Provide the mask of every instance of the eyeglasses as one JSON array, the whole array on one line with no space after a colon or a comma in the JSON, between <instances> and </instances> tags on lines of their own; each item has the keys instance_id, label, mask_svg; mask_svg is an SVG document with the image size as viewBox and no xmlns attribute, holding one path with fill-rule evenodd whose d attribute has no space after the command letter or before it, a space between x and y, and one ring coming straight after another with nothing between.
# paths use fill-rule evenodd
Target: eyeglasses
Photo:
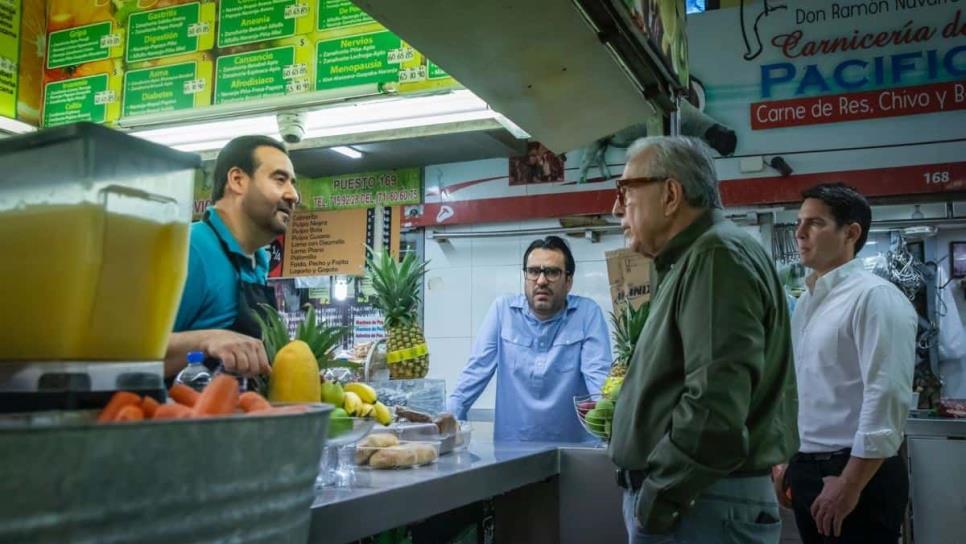
<instances>
[{"instance_id":1,"label":"eyeglasses","mask_svg":"<svg viewBox=\"0 0 966 544\"><path fill-rule=\"evenodd\" d=\"M562 275L564 271L562 269L555 267L525 267L524 270L526 277L529 281L534 281L538 280L541 274L549 281L552 282L558 280Z\"/></svg>"},{"instance_id":2,"label":"eyeglasses","mask_svg":"<svg viewBox=\"0 0 966 544\"><path fill-rule=\"evenodd\" d=\"M658 182L662 182L668 179L667 175L660 177L639 177L625 178L616 180L617 186L617 201L620 207L624 208L626 204L626 189L630 186Z\"/></svg>"}]
</instances>

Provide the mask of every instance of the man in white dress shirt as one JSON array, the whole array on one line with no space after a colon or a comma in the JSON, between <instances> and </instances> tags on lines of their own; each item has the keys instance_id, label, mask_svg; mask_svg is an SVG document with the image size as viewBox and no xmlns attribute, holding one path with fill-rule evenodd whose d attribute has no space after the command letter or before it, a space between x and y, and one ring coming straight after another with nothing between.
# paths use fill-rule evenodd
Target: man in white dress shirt
<instances>
[{"instance_id":1,"label":"man in white dress shirt","mask_svg":"<svg viewBox=\"0 0 966 544\"><path fill-rule=\"evenodd\" d=\"M800 452L792 457L783 480L790 488L799 533L805 543L896 543L908 498L908 477L904 462L897 456L911 403L917 322L916 311L898 288L866 270L856 256L866 242L872 215L865 197L843 184L824 184L805 191L798 217L796 237L802 263L814 271L806 280L807 289L798 302L792 318L792 333L799 398Z\"/></svg>"}]
</instances>

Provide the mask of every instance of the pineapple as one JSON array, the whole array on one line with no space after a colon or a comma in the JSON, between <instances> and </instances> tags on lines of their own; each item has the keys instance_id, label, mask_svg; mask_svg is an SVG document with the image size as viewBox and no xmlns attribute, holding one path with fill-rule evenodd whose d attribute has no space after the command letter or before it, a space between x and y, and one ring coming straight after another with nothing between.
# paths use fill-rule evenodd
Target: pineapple
<instances>
[{"instance_id":1,"label":"pineapple","mask_svg":"<svg viewBox=\"0 0 966 544\"><path fill-rule=\"evenodd\" d=\"M322 321L317 321L315 308L307 303L305 320L298 326L295 338L290 338L285 320L276 309L266 304L262 304L260 314L254 311L254 316L262 331L262 339L269 362L274 365L277 354L286 346L292 342L299 341L305 342L308 346L316 360L320 369L329 368L333 364L332 352L341 342L345 332L341 327L328 326ZM268 384L261 380L259 384L259 390L263 392L267 391ZM339 362L340 366L346 366L345 362Z\"/></svg>"},{"instance_id":2,"label":"pineapple","mask_svg":"<svg viewBox=\"0 0 966 544\"><path fill-rule=\"evenodd\" d=\"M649 303L645 302L636 310L625 300L611 315L611 319L614 330L613 335L615 346L615 358L608 375L602 388L602 393L605 398L615 398L625 376L638 339L648 316L649 310Z\"/></svg>"},{"instance_id":3,"label":"pineapple","mask_svg":"<svg viewBox=\"0 0 966 544\"><path fill-rule=\"evenodd\" d=\"M391 379L421 379L427 375L429 363L426 342L416 314L420 301L419 295L420 285L428 263L417 263L415 255L407 254L398 264L385 250L376 254L370 248L367 263L368 274L375 296L372 304L383 313L385 327L388 333L387 360Z\"/></svg>"}]
</instances>

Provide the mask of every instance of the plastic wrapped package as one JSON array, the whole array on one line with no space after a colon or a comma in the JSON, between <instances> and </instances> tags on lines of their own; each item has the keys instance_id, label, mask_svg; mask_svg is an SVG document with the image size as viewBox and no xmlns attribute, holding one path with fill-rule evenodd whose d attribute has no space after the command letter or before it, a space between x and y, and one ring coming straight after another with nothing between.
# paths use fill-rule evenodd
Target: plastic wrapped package
<instances>
[{"instance_id":1,"label":"plastic wrapped package","mask_svg":"<svg viewBox=\"0 0 966 544\"><path fill-rule=\"evenodd\" d=\"M357 465L374 469L397 469L412 468L433 463L439 458L439 442L415 441L400 441L395 444L384 446L366 446L360 445L356 446L355 460Z\"/></svg>"},{"instance_id":2,"label":"plastic wrapped package","mask_svg":"<svg viewBox=\"0 0 966 544\"><path fill-rule=\"evenodd\" d=\"M434 423L396 423L386 429L386 431L392 433L401 441L438 441L442 438L440 434L438 426Z\"/></svg>"},{"instance_id":3,"label":"plastic wrapped package","mask_svg":"<svg viewBox=\"0 0 966 544\"><path fill-rule=\"evenodd\" d=\"M380 400L387 406L403 406L434 415L445 410L446 394L445 380L439 379L418 379L416 380L396 380L374 381L369 384L376 389Z\"/></svg>"}]
</instances>

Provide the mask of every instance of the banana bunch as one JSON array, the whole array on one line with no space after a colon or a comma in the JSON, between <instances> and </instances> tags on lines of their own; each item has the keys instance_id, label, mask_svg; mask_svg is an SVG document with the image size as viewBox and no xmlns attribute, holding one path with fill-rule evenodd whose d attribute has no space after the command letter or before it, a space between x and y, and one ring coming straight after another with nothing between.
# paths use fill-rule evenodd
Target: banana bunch
<instances>
[{"instance_id":1,"label":"banana bunch","mask_svg":"<svg viewBox=\"0 0 966 544\"><path fill-rule=\"evenodd\" d=\"M384 426L392 422L392 414L388 407L378 401L377 392L367 384L356 382L349 383L344 386L333 382L326 382L322 389L322 401L331 403L337 406L341 406L349 416L358 417L372 417Z\"/></svg>"}]
</instances>

